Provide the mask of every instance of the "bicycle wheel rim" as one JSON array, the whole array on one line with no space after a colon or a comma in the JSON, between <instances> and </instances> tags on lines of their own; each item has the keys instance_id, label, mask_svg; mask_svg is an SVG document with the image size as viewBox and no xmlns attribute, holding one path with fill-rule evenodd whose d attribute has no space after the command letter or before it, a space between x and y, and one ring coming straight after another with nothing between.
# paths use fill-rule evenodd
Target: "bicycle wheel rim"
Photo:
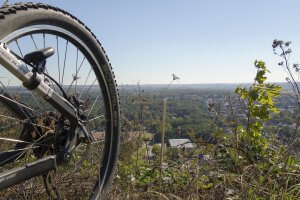
<instances>
[{"instance_id":1,"label":"bicycle wheel rim","mask_svg":"<svg viewBox=\"0 0 300 200\"><path fill-rule=\"evenodd\" d=\"M23 28L17 30L5 36L1 41L9 44L11 42L17 39L33 34L38 34L42 33L46 34L57 35L71 42L80 49L85 56L86 56L88 61L95 64L90 64L94 69L95 73L100 74L96 77L103 77L105 76L103 72L100 67L101 65L95 56L87 45L79 38L71 32L67 30L57 26L47 25L33 25L31 26L27 26ZM112 105L110 97L108 90L109 90L108 84L105 79L97 80L105 86L105 89L101 88L103 93L104 93L103 97L108 98L104 101L106 104L105 108L110 107L106 112L106 118L109 118L107 126L107 129L109 129L109 133L106 134L105 140L104 162L110 162L112 154L111 151L113 147L112 140L113 135L114 135L112 126L114 126L111 112L112 110ZM103 186L108 179L110 175L107 174L109 169L109 164L103 165L103 162L101 166L101 171L100 173L102 177L100 183L96 183L94 188L93 193L98 195L102 189Z\"/></svg>"}]
</instances>

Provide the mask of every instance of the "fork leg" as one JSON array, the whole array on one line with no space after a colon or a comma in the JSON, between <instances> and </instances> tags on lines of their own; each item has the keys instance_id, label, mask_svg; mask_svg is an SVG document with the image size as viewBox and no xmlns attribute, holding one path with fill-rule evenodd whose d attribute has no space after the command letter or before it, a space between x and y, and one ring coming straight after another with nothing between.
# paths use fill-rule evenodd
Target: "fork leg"
<instances>
[{"instance_id":1,"label":"fork leg","mask_svg":"<svg viewBox=\"0 0 300 200\"><path fill-rule=\"evenodd\" d=\"M0 64L2 65L20 80L22 81L23 85L29 89L34 91L43 98L71 121L77 121L77 112L73 105L67 101L67 100L51 89L52 88L43 81L43 76L38 73L34 73L30 71L25 64L18 60L14 53L9 50L4 43L0 43Z\"/></svg>"}]
</instances>

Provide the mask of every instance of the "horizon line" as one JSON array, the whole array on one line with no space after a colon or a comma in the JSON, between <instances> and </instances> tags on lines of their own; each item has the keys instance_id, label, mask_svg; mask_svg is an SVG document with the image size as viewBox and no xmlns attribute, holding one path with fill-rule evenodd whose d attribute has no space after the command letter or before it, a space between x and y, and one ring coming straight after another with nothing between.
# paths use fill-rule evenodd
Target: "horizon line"
<instances>
[{"instance_id":1,"label":"horizon line","mask_svg":"<svg viewBox=\"0 0 300 200\"><path fill-rule=\"evenodd\" d=\"M253 82L239 82L225 83L221 83L223 82L217 83L218 82L214 83L174 83L171 85L205 85L222 84L253 84ZM138 85L169 85L169 83L145 83L144 84L140 84ZM133 85L137 85L139 84L137 83L136 84L130 83L131 84L126 83L122 83L120 84L119 82L118 86L126 85L128 86ZM266 82L269 83L286 84L288 84L288 82Z\"/></svg>"}]
</instances>

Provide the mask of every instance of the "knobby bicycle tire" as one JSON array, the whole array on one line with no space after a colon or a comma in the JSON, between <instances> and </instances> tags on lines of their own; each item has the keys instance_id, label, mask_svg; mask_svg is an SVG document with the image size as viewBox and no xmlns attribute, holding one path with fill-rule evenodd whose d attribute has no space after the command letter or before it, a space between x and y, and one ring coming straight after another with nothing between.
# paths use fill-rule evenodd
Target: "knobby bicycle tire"
<instances>
[{"instance_id":1,"label":"knobby bicycle tire","mask_svg":"<svg viewBox=\"0 0 300 200\"><path fill-rule=\"evenodd\" d=\"M22 36L26 35L27 31L18 31L31 27L31 34L37 32L38 34L40 30L35 30L36 27L43 26L47 33L57 35L67 40L82 51L89 61L98 80L102 95L105 108L106 128L105 140L103 157L100 170L100 183L97 181L92 192L91 190L91 198L105 198L108 192L116 166L118 150L119 150L120 128L119 118L120 116L117 85L115 81L113 72L108 58L104 50L94 34L80 21L75 17L67 12L56 7L39 3L17 3L19 4L7 5L0 8L0 41L9 42L12 38L16 40Z\"/></svg>"}]
</instances>

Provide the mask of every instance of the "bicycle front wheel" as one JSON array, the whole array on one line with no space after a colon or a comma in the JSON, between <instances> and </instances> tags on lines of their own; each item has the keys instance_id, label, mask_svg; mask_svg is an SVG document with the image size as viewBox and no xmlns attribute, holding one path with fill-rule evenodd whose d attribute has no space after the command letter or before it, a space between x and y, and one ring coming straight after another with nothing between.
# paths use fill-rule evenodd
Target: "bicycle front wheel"
<instances>
[{"instance_id":1,"label":"bicycle front wheel","mask_svg":"<svg viewBox=\"0 0 300 200\"><path fill-rule=\"evenodd\" d=\"M79 144L74 151L68 163L60 166L56 171L47 173L42 177L34 178L0 192L1 198L10 199L44 199L47 194L54 199L104 199L109 190L115 170L119 145L119 134L120 130L119 115L119 105L117 88L111 66L105 52L92 32L81 22L69 13L52 6L41 4L26 3L10 5L0 8L0 41L6 43L8 47L21 57L38 49L52 46L56 51L55 55L47 60L45 72L50 75L69 96L78 100L87 119L87 129L96 138L95 142L88 144ZM0 101L5 106L0 108L0 152L19 151L14 156L14 162L5 165L5 160L0 158L0 173L59 151L65 130L60 130L59 119L63 116L43 99L31 91L24 88L22 84L0 65L0 86L1 97L6 96L18 106L25 105L30 109L30 113L19 113L8 108L5 101ZM56 92L61 93L59 87L45 76L45 80ZM17 145L22 146L21 152Z\"/></svg>"}]
</instances>

